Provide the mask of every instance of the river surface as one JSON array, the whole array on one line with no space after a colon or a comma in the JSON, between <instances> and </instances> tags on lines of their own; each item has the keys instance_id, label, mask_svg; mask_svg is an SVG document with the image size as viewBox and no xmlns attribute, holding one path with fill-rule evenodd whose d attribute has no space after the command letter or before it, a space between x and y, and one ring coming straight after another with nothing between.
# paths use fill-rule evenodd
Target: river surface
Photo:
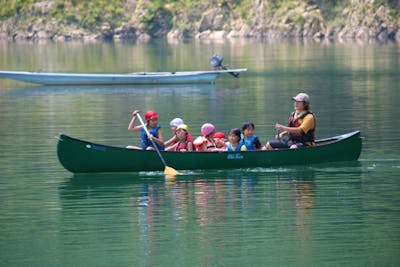
<instances>
[{"instance_id":1,"label":"river surface","mask_svg":"<svg viewBox=\"0 0 400 267\"><path fill-rule=\"evenodd\" d=\"M400 266L400 128L397 124L400 116L400 48L397 44L357 43L337 44L293 41L226 41L206 43L196 42L138 44L26 43L0 43L0 69L66 72L124 73L138 71L209 70L209 59L214 52L221 53L228 67L249 68L238 80L229 75L220 75L215 85L109 86L40 86L0 79L0 266ZM264 143L275 135L274 122L285 123L294 106L289 98L302 91L307 92L311 99L311 107L318 117L317 138L323 138L360 129L363 139L363 149L358 162L312 166L285 166L270 168L204 171L189 171L172 181L165 180L162 172L74 175L61 167L56 156L56 137L60 132L99 143L120 146L139 145L139 136L128 132L127 127L134 109L146 110L155 109L159 114L165 138L172 136L167 123L174 117L182 117L189 126L193 136L200 136L200 126L206 122L214 123L218 130L226 131L249 120L256 124L256 133Z\"/></svg>"}]
</instances>

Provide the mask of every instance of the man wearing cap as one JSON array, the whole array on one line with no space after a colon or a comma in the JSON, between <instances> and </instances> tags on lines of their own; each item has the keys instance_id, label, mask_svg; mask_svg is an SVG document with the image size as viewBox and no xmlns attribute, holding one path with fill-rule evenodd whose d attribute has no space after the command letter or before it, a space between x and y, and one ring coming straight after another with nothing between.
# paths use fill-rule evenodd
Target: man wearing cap
<instances>
[{"instance_id":1,"label":"man wearing cap","mask_svg":"<svg viewBox=\"0 0 400 267\"><path fill-rule=\"evenodd\" d=\"M275 136L275 140L271 140L267 143L266 148L267 150L283 148L299 148L307 146L314 146L315 137L316 119L314 114L310 110L310 100L309 96L305 93L300 93L291 99L294 101L294 107L295 111L291 115L288 120L288 127L277 123L275 125L275 129L280 132L280 133ZM287 135L288 136L288 140L282 140L282 138Z\"/></svg>"}]
</instances>

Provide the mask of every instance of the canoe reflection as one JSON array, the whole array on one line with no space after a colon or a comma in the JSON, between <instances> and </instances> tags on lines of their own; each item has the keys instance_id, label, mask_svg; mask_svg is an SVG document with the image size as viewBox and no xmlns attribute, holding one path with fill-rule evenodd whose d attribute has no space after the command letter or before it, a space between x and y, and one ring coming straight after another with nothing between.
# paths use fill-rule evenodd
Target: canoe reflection
<instances>
[{"instance_id":1,"label":"canoe reflection","mask_svg":"<svg viewBox=\"0 0 400 267\"><path fill-rule=\"evenodd\" d=\"M61 214L63 217L61 231L63 240L72 244L78 240L84 245L88 242L103 242L104 239L119 240L121 246L135 251L140 244L141 265L150 265L161 247L169 247L173 250L194 247L203 251L215 250L216 240L226 240L226 242L242 242L242 237L250 235L257 238L259 229L263 229L263 238L274 238L287 228L300 240L313 240L314 236L315 222L319 218L314 218L315 209L330 205L337 205L340 209L340 195L336 196L340 182L330 182L337 172L348 172L351 177L340 190L345 194L359 187L359 171L353 167L334 167L330 166L321 168L266 169L225 171L215 171L179 176L174 180L165 180L163 175L158 174L146 176L142 174L111 174L77 175L67 180L59 189L62 206ZM294 252L305 256L312 252L312 248L300 247L301 251Z\"/></svg>"},{"instance_id":2,"label":"canoe reflection","mask_svg":"<svg viewBox=\"0 0 400 267\"><path fill-rule=\"evenodd\" d=\"M68 205L68 200L102 198L122 199L129 197L136 199L135 206L143 207L160 206L164 208L168 205L179 208L190 207L196 207L192 211L196 213L199 224L205 224L222 220L220 215L229 210L243 211L250 212L257 209L262 197L269 202L269 207L279 205L280 194L288 194L281 188L289 186L295 201L294 206L301 208L310 208L314 207L315 189L314 171L309 170L306 172L302 171L277 173L271 173L260 182L260 175L256 173L237 171L222 172L217 175L208 174L197 176L188 176L173 180L166 180L161 176L144 177L137 174L100 174L74 175L59 187L60 195L64 205ZM269 190L269 196L261 195ZM275 189L271 187L275 183Z\"/></svg>"},{"instance_id":3,"label":"canoe reflection","mask_svg":"<svg viewBox=\"0 0 400 267\"><path fill-rule=\"evenodd\" d=\"M242 172L231 172L224 177L213 178L195 177L191 179L169 181L165 183L165 187L160 188L161 184L145 184L141 187L142 191L139 200L140 204L140 215L139 225L142 235L141 239L148 247L152 247L156 240L152 239L157 233L158 225L162 224L160 212L160 200L169 202L170 224L172 230L179 240L185 238L185 232L195 231L194 241L199 248L210 249L210 240L215 239L222 240L229 239L231 235L245 235L249 231L248 227L254 227L258 224L270 224L275 227L282 227L279 225L289 225L291 220L295 221L295 232L299 239L306 240L310 238L312 233L309 222L312 218L312 210L315 205L315 171L301 171L301 179L298 172L276 173L267 176L268 180L260 180L259 175ZM209 227L222 227L220 232L208 232ZM161 200L159 192L164 190L165 198ZM289 213L296 216L287 218ZM253 221L260 221L254 225Z\"/></svg>"}]
</instances>

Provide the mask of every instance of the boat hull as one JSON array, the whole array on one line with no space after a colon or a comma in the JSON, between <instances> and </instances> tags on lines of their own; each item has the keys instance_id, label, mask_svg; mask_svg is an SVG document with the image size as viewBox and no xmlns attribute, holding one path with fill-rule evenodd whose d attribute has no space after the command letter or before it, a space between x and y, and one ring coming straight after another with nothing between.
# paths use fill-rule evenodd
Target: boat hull
<instances>
[{"instance_id":1,"label":"boat hull","mask_svg":"<svg viewBox=\"0 0 400 267\"><path fill-rule=\"evenodd\" d=\"M24 82L46 85L118 85L141 84L200 84L215 83L217 76L223 73L229 73L234 72L239 73L247 70L245 69L235 69L233 70L216 70L208 71L174 72L146 72L126 74L90 74L68 73L57 73L35 72L11 71L0 71L0 78L6 78Z\"/></svg>"},{"instance_id":2,"label":"boat hull","mask_svg":"<svg viewBox=\"0 0 400 267\"><path fill-rule=\"evenodd\" d=\"M214 169L231 169L299 165L343 161L356 161L361 153L362 142L359 130L346 134L337 136L330 138L318 140L319 145L300 149L288 149L264 151L220 152L161 152L167 164L172 167L179 170ZM73 173L108 172L127 172L150 171L160 171L164 169L159 157L155 151L147 151L102 145L78 139L62 134L58 136L57 152L58 158L63 167Z\"/></svg>"}]
</instances>

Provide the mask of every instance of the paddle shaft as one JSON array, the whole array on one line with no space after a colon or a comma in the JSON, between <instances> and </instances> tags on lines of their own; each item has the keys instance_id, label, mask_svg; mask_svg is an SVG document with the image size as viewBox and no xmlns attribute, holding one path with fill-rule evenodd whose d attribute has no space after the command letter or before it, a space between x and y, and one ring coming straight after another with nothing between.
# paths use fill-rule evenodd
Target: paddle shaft
<instances>
[{"instance_id":1,"label":"paddle shaft","mask_svg":"<svg viewBox=\"0 0 400 267\"><path fill-rule=\"evenodd\" d=\"M164 166L167 167L167 165L157 146L155 142L150 136L150 134L146 126L139 113L136 114L136 115L138 118L146 133L151 142L152 142L153 146L158 154Z\"/></svg>"}]
</instances>

